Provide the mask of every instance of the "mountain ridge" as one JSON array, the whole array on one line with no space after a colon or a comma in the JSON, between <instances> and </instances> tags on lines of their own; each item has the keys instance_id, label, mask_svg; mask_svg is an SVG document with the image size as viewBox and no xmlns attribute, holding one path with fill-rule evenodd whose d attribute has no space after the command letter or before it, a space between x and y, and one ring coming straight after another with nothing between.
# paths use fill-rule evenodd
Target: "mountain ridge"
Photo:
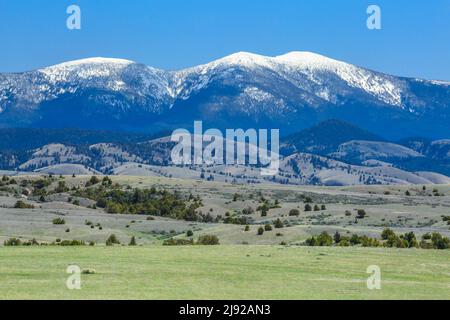
<instances>
[{"instance_id":1,"label":"mountain ridge","mask_svg":"<svg viewBox=\"0 0 450 320\"><path fill-rule=\"evenodd\" d=\"M244 52L240 52L206 64L177 71L165 71L124 59L92 58L72 61L29 72L9 74L0 74L0 127L73 127L86 129L153 132L191 126L194 120L203 120L209 127L230 128L234 127L273 128L282 128L284 134L292 133L324 120L335 119L361 124L363 128L377 134L384 133L392 140L423 134L433 138L450 138L450 129L446 123L450 118L450 83L412 78L397 77L359 67L310 52L293 52L275 57L268 57Z\"/></svg>"},{"instance_id":2,"label":"mountain ridge","mask_svg":"<svg viewBox=\"0 0 450 320\"><path fill-rule=\"evenodd\" d=\"M297 134L281 138L281 149L282 154L280 172L273 182L295 184L321 184L328 185L373 184L444 183L450 182L443 174L450 175L450 141L444 140L430 141L419 152L415 137L404 141L410 143L413 149L381 139L377 136L354 125L337 120L329 120ZM0 143L0 170L12 170L16 173L88 174L93 173L134 175L135 174L198 178L207 173L214 175L218 179L235 179L240 182L251 181L255 183L262 181L257 168L250 166L198 166L184 167L174 166L169 159L174 144L167 134L153 135L113 132L84 131L79 129L23 129L0 129L4 138ZM25 140L29 136L33 137L32 141Z\"/></svg>"}]
</instances>

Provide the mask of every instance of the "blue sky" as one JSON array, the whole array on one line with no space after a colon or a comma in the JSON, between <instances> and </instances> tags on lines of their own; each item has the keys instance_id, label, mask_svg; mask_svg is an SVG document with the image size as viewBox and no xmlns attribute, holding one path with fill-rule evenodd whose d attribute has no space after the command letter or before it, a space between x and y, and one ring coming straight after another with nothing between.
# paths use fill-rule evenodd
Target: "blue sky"
<instances>
[{"instance_id":1,"label":"blue sky","mask_svg":"<svg viewBox=\"0 0 450 320\"><path fill-rule=\"evenodd\" d=\"M126 58L164 69L178 69L207 62L238 51L247 51L267 55L277 55L292 51L311 51L387 73L433 79L450 80L450 0L371 0L126 0L0 0L0 72L15 72L34 69L64 61L95 56ZM366 28L366 8L371 4L378 4L382 10L382 30L372 32ZM66 8L72 4L80 5L82 12L82 31L71 31L66 28Z\"/></svg>"}]
</instances>

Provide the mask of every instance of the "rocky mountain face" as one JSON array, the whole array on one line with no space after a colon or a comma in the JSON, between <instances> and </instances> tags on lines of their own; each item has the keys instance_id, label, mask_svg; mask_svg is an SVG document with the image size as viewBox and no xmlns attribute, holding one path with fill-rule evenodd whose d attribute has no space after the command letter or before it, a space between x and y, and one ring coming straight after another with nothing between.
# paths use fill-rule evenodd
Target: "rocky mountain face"
<instances>
[{"instance_id":1,"label":"rocky mountain face","mask_svg":"<svg viewBox=\"0 0 450 320\"><path fill-rule=\"evenodd\" d=\"M389 139L405 138L411 136L424 136L434 138L446 138L450 136L450 83L397 77L384 74L308 52L293 52L277 57L268 57L247 53L238 53L207 64L179 71L163 71L127 60L95 58L69 62L39 70L17 74L0 74L0 127L83 128L109 130L155 132L180 128L190 128L194 120L203 120L206 126L222 128L280 128L282 135L288 135L326 119L338 119L348 121Z\"/></svg>"}]
</instances>

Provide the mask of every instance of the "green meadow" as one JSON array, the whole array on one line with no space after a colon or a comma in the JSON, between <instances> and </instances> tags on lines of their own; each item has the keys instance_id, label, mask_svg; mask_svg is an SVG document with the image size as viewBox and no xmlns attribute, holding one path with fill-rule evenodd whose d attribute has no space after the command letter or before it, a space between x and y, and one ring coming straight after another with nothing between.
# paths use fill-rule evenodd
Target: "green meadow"
<instances>
[{"instance_id":1,"label":"green meadow","mask_svg":"<svg viewBox=\"0 0 450 320\"><path fill-rule=\"evenodd\" d=\"M117 247L0 247L0 299L296 299L450 299L450 251L425 250L320 247L220 245L210 246L167 247L161 246ZM83 269L95 270L95 274L81 274L81 290L69 290L65 284L69 276L66 272L69 265L76 265ZM377 265L381 270L381 290L371 290L367 289L367 267Z\"/></svg>"}]
</instances>

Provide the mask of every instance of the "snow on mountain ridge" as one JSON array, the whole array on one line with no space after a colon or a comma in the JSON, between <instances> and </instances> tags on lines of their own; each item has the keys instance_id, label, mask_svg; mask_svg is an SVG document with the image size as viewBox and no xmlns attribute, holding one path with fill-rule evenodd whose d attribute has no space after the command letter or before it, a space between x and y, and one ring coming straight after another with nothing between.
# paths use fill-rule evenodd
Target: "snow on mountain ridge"
<instances>
[{"instance_id":1,"label":"snow on mountain ridge","mask_svg":"<svg viewBox=\"0 0 450 320\"><path fill-rule=\"evenodd\" d=\"M155 97L162 100L174 98L169 86L168 76L166 72L128 60L97 57L66 62L34 71L17 74L7 74L0 78L0 102L8 100L8 96L12 95L16 97L17 105L22 105L30 109L44 101L50 101L66 93L74 94L81 89L96 89L122 93L143 100L147 97Z\"/></svg>"},{"instance_id":2,"label":"snow on mountain ridge","mask_svg":"<svg viewBox=\"0 0 450 320\"><path fill-rule=\"evenodd\" d=\"M319 68L330 68L342 65L348 65L346 63L326 57L322 55L311 52L305 51L293 51L282 55L280 55L273 58L272 59L278 62L282 62L290 64L307 66Z\"/></svg>"},{"instance_id":3,"label":"snow on mountain ridge","mask_svg":"<svg viewBox=\"0 0 450 320\"><path fill-rule=\"evenodd\" d=\"M220 70L232 70L237 67L251 70L262 69L267 69L281 76L301 89L306 89L310 88L309 92L319 98L334 103L337 99L337 94L332 94L328 89L324 89L331 75L335 75L349 86L362 90L385 103L394 106L403 107L402 102L403 86L393 77L372 71L310 52L293 51L283 55L271 57L245 52L239 52L214 61L209 63L174 72L173 76L176 95L181 95L183 99L187 99L191 93L200 90L208 85L216 72ZM186 81L195 76L199 77L194 86L186 87ZM308 83L314 83L313 87Z\"/></svg>"},{"instance_id":4,"label":"snow on mountain ridge","mask_svg":"<svg viewBox=\"0 0 450 320\"><path fill-rule=\"evenodd\" d=\"M233 101L246 113L253 115L281 116L304 106L315 108L326 105L344 106L349 101L356 100L358 104L369 102L378 106L397 107L409 113L414 113L420 108L427 106L427 101L422 100L412 92L407 79L391 76L366 69L310 52L293 51L283 55L271 57L245 52L239 52L205 64L177 71L166 71L154 68L128 60L97 57L66 62L34 71L15 74L0 74L0 115L10 108L37 109L42 102L51 101L65 94L88 94L94 101L127 110L134 106L141 107L145 110L160 114L170 109L179 101L188 100L216 80L219 87L233 87L237 93Z\"/></svg>"},{"instance_id":5,"label":"snow on mountain ridge","mask_svg":"<svg viewBox=\"0 0 450 320\"><path fill-rule=\"evenodd\" d=\"M271 57L245 52L239 52L203 65L172 72L165 71L146 66L147 70L140 70L155 74L142 79L144 88L156 88L157 97L163 97L167 95L173 98L187 99L191 93L199 90L208 85L214 72L219 69L234 67L241 67L249 69L260 68L268 69L279 74L295 85L301 87L305 85L303 80L297 81L299 76L306 78L319 86L325 86L328 76L322 72L330 72L336 75L350 86L363 90L386 103L400 107L402 103L402 87L389 76L386 76L311 52L294 51L280 56ZM79 81L92 81L91 85L100 84L114 91L120 91L128 89L126 84L120 76L126 69L138 64L130 60L97 57L65 62L36 71L43 75L48 84L42 84L39 91L50 91L49 85L71 82L77 86ZM336 97L327 90L313 88L311 93L324 100L334 102ZM198 77L193 86L185 83L194 75ZM74 92L75 89L66 89L56 93ZM141 94L145 96L145 90L140 89ZM37 101L42 101L38 97Z\"/></svg>"},{"instance_id":6,"label":"snow on mountain ridge","mask_svg":"<svg viewBox=\"0 0 450 320\"><path fill-rule=\"evenodd\" d=\"M385 75L363 68L314 53L310 52L295 52L295 51L274 58L275 61L286 64L289 68L293 68L302 72L311 80L315 82L319 85L324 85L323 80L317 76L317 71L322 72L330 72L335 74L349 85L356 88L361 89L378 98L384 102L393 105L402 107L402 87L394 81L393 77ZM328 92L321 92L321 97L326 100L330 101Z\"/></svg>"}]
</instances>

